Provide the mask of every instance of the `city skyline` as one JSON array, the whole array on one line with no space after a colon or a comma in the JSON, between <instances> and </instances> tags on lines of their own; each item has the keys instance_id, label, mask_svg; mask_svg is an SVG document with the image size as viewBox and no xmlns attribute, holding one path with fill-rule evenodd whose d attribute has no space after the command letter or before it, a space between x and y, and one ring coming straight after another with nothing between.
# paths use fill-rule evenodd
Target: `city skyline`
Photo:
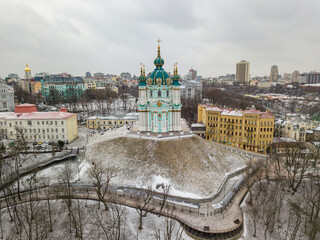
<instances>
[{"instance_id":1,"label":"city skyline","mask_svg":"<svg viewBox=\"0 0 320 240\"><path fill-rule=\"evenodd\" d=\"M84 75L85 71L119 74L124 71L139 75L139 64L142 60L146 65L146 73L151 72L154 68L151 63L156 56L155 48L158 37L162 40L161 47L166 69L172 73L174 62L178 61L179 73L187 73L191 66L203 77L212 77L236 72L235 64L244 58L251 63L251 76L266 76L270 74L270 66L277 64L281 70L280 74L297 70L307 72L320 69L320 57L315 54L320 48L318 25L313 17L320 5L317 1L300 2L296 1L261 1L257 2L249 0L243 2L231 1L227 2L193 1L163 1L159 2L143 1L126 2L104 1L59 1L47 3L36 0L26 2L10 1L2 2L0 10L1 15L0 24L2 30L0 34L1 44L0 76L4 78L10 73L17 73L22 78L25 64L29 64L33 74L40 72L48 72L53 73L68 72L74 75Z\"/></svg>"}]
</instances>

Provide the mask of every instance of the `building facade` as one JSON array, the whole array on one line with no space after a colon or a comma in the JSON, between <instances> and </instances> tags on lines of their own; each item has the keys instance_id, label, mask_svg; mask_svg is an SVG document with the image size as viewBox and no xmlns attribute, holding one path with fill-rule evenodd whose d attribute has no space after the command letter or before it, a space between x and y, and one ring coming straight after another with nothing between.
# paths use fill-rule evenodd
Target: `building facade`
<instances>
[{"instance_id":1,"label":"building facade","mask_svg":"<svg viewBox=\"0 0 320 240\"><path fill-rule=\"evenodd\" d=\"M107 130L109 129L121 127L125 125L130 126L131 126L136 122L139 120L139 114L137 113L129 113L124 116L105 116L98 117L100 116L94 116L90 117L86 120L86 124L87 128L94 129L100 129Z\"/></svg>"},{"instance_id":2,"label":"building facade","mask_svg":"<svg viewBox=\"0 0 320 240\"><path fill-rule=\"evenodd\" d=\"M320 73L318 72L310 72L307 76L307 83L310 84L316 83L320 83Z\"/></svg>"},{"instance_id":3,"label":"building facade","mask_svg":"<svg viewBox=\"0 0 320 240\"><path fill-rule=\"evenodd\" d=\"M180 79L177 68L174 69L174 74L171 79L169 75L162 67L164 65L164 61L161 57L160 52L160 46L158 46L158 55L154 62L156 67L152 73L147 77L145 75L145 70L141 67L141 74L139 78L139 98L138 102L139 122L138 130L141 132L145 132L162 133L176 131L181 131L181 112L180 91L180 85L179 81Z\"/></svg>"},{"instance_id":4,"label":"building facade","mask_svg":"<svg viewBox=\"0 0 320 240\"><path fill-rule=\"evenodd\" d=\"M245 60L242 60L236 64L236 81L243 84L249 84L250 78L249 80L250 68L250 63Z\"/></svg>"},{"instance_id":5,"label":"building facade","mask_svg":"<svg viewBox=\"0 0 320 240\"><path fill-rule=\"evenodd\" d=\"M86 83L83 78L79 77L58 77L52 76L52 77L42 80L41 81L41 91L42 97L44 101L53 101L53 99L60 101L66 101L72 99L77 99L82 96L86 89Z\"/></svg>"},{"instance_id":6,"label":"building facade","mask_svg":"<svg viewBox=\"0 0 320 240\"><path fill-rule=\"evenodd\" d=\"M273 141L274 123L274 116L269 112L261 112L255 109L240 110L224 109L209 105L198 105L198 122L204 124L206 127L206 139L240 148L261 153L266 153Z\"/></svg>"},{"instance_id":7,"label":"building facade","mask_svg":"<svg viewBox=\"0 0 320 240\"><path fill-rule=\"evenodd\" d=\"M38 112L35 105L31 104L24 104L16 106L15 112L0 113L0 133L1 139L17 140L23 137L26 142L56 142L60 140L69 143L78 137L77 114L67 112L66 108L62 108L59 112Z\"/></svg>"},{"instance_id":8,"label":"building facade","mask_svg":"<svg viewBox=\"0 0 320 240\"><path fill-rule=\"evenodd\" d=\"M319 123L315 121L311 121L300 117L295 117L297 118L290 118L292 119L287 118L286 120L280 120L280 119L275 122L275 132L274 136L276 137L289 138L295 140L295 141L304 142L310 141L312 138L312 132L311 130L316 127L319 126Z\"/></svg>"},{"instance_id":9,"label":"building facade","mask_svg":"<svg viewBox=\"0 0 320 240\"><path fill-rule=\"evenodd\" d=\"M278 66L277 65L273 65L271 68L270 75L270 82L277 82L278 80L279 73L278 68Z\"/></svg>"},{"instance_id":10,"label":"building facade","mask_svg":"<svg viewBox=\"0 0 320 240\"><path fill-rule=\"evenodd\" d=\"M198 81L192 80L189 81L181 83L180 89L181 93L181 97L183 98L190 99L198 98L202 98L202 83Z\"/></svg>"},{"instance_id":11,"label":"building facade","mask_svg":"<svg viewBox=\"0 0 320 240\"><path fill-rule=\"evenodd\" d=\"M3 83L0 83L0 112L7 112L14 111L14 92L12 88L7 85Z\"/></svg>"}]
</instances>

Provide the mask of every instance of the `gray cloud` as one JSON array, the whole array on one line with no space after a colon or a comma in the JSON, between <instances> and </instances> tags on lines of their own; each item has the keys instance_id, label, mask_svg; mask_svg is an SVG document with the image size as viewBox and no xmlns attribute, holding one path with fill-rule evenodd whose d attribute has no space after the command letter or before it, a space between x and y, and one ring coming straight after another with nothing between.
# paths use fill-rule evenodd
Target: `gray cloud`
<instances>
[{"instance_id":1,"label":"gray cloud","mask_svg":"<svg viewBox=\"0 0 320 240\"><path fill-rule=\"evenodd\" d=\"M281 73L290 72L298 68L301 72L320 69L320 28L318 17L319 1L315 0L302 1L292 0L264 0L260 1L250 0L229 0L223 1L201 0L165 0L161 1L147 0L121 0L117 1L105 0L57 0L53 1L33 0L24 1L14 0L1 0L0 5L0 76L4 77L11 72L15 72L22 76L25 64L29 63L32 73L44 71L53 73L62 72L69 72L75 75L84 75L84 71L112 73L118 74L124 71L138 74L140 61L145 62L148 72L154 68L153 63L156 53L156 40L159 36L162 40L162 55L165 60L165 68L170 72L175 61L179 62L179 72L183 74L191 67L195 67L202 76L214 76L235 72L235 63L243 58L251 62L251 72L252 76L269 74L271 65L277 64Z\"/></svg>"}]
</instances>

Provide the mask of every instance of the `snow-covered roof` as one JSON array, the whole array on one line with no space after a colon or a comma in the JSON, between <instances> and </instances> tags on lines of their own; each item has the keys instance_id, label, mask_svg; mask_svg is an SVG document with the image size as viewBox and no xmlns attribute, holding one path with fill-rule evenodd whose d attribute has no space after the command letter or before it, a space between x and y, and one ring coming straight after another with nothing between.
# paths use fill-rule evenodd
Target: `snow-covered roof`
<instances>
[{"instance_id":1,"label":"snow-covered roof","mask_svg":"<svg viewBox=\"0 0 320 240\"><path fill-rule=\"evenodd\" d=\"M221 115L230 116L243 116L243 111L239 110L224 110L221 114Z\"/></svg>"},{"instance_id":2,"label":"snow-covered roof","mask_svg":"<svg viewBox=\"0 0 320 240\"><path fill-rule=\"evenodd\" d=\"M297 141L291 138L279 137L274 137L273 139L273 143L289 142L297 142Z\"/></svg>"},{"instance_id":3,"label":"snow-covered roof","mask_svg":"<svg viewBox=\"0 0 320 240\"><path fill-rule=\"evenodd\" d=\"M315 128L314 127L313 131L320 131L320 126L319 126Z\"/></svg>"},{"instance_id":4,"label":"snow-covered roof","mask_svg":"<svg viewBox=\"0 0 320 240\"><path fill-rule=\"evenodd\" d=\"M200 123L195 123L191 124L192 129L194 127L205 127L205 125Z\"/></svg>"},{"instance_id":5,"label":"snow-covered roof","mask_svg":"<svg viewBox=\"0 0 320 240\"><path fill-rule=\"evenodd\" d=\"M97 116L92 116L88 118L86 119L88 120L94 120L98 118Z\"/></svg>"},{"instance_id":6,"label":"snow-covered roof","mask_svg":"<svg viewBox=\"0 0 320 240\"><path fill-rule=\"evenodd\" d=\"M0 115L0 119L13 120L19 120L19 119L23 120L27 120L40 119L38 120L45 119L67 119L77 114L66 112L39 112L23 113L5 112L1 112Z\"/></svg>"}]
</instances>

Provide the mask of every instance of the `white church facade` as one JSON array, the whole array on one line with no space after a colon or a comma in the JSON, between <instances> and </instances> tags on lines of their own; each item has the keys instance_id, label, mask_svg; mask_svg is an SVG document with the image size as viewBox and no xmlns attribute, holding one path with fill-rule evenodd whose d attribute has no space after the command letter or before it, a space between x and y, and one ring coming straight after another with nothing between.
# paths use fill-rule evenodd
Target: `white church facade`
<instances>
[{"instance_id":1,"label":"white church facade","mask_svg":"<svg viewBox=\"0 0 320 240\"><path fill-rule=\"evenodd\" d=\"M141 68L141 74L139 78L139 98L138 102L139 122L138 130L141 132L165 133L170 132L177 132L181 131L181 108L182 106L180 100L180 88L179 77L176 66L172 77L163 69L164 61L161 57L160 52L160 46L158 46L158 55L154 62L156 67L152 73L146 77L145 74L145 69Z\"/></svg>"}]
</instances>

